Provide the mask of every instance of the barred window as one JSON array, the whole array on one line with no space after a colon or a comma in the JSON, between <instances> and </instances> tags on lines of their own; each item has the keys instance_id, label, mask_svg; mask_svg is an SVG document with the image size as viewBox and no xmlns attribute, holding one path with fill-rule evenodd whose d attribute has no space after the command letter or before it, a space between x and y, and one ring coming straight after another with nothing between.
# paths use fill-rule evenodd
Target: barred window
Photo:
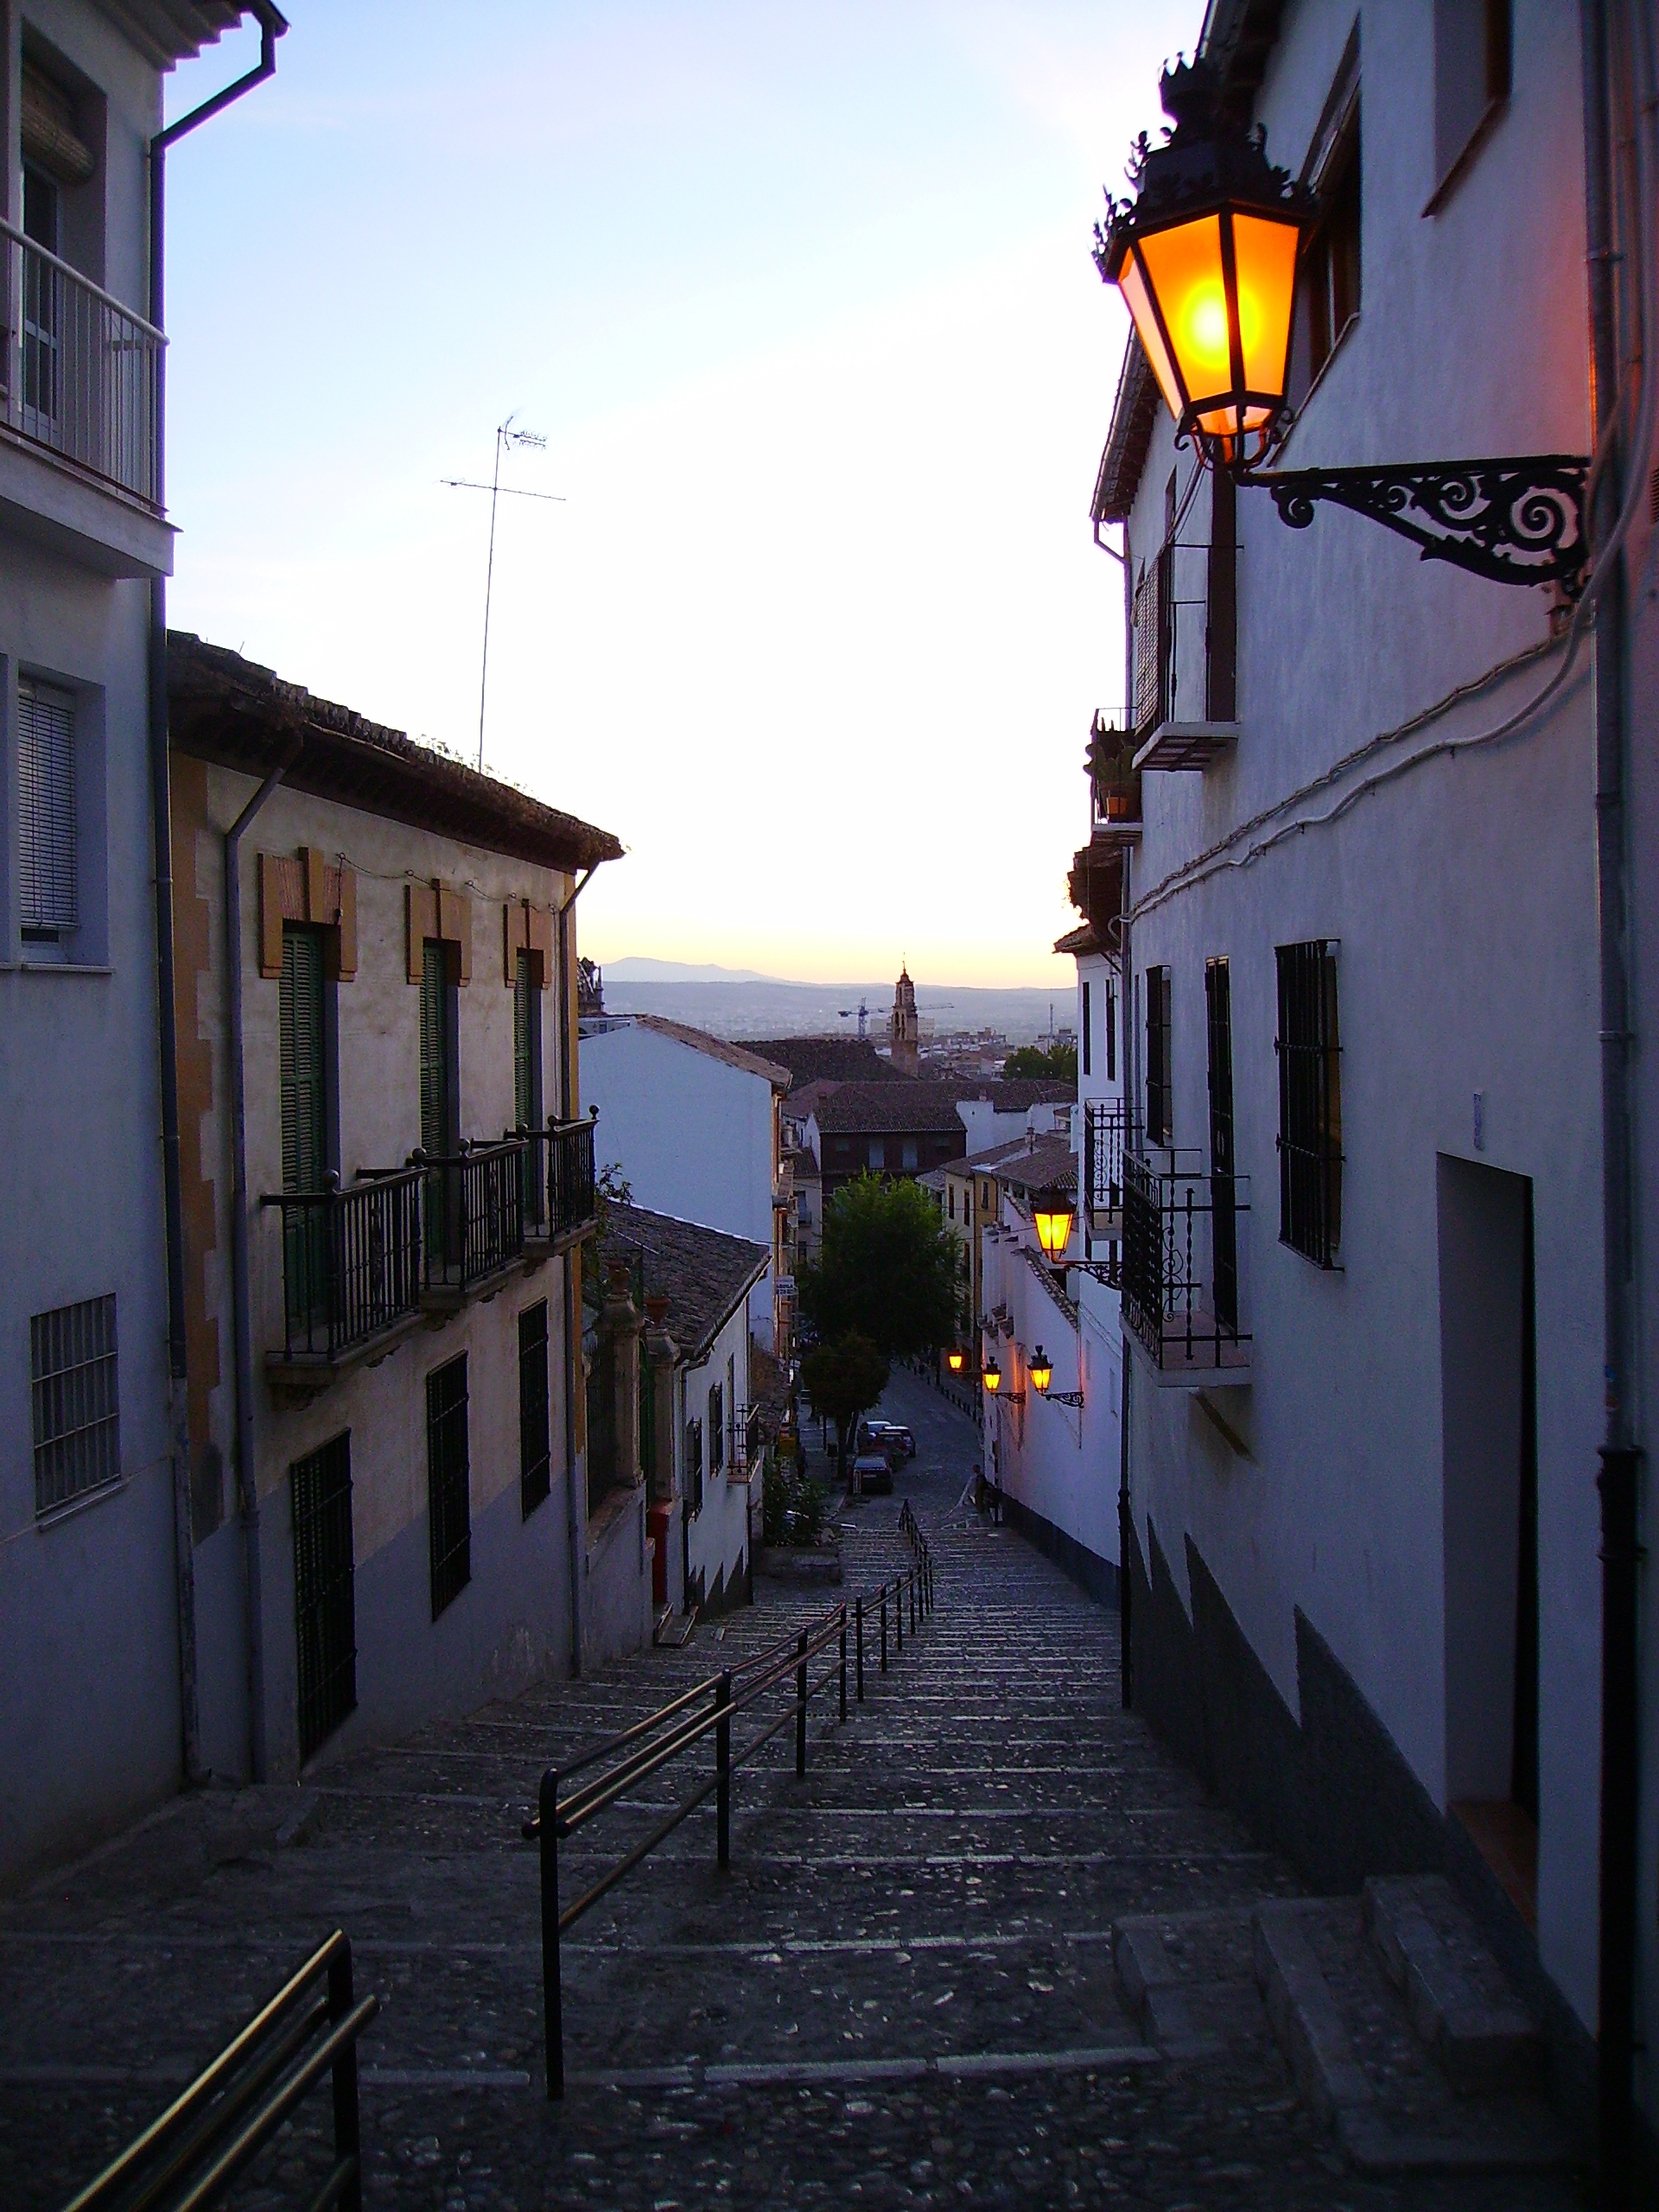
<instances>
[{"instance_id":1,"label":"barred window","mask_svg":"<svg viewBox=\"0 0 1659 2212\"><path fill-rule=\"evenodd\" d=\"M79 921L77 853L74 701L69 695L24 679L18 683L17 702L20 920L25 941L52 941L75 930Z\"/></svg>"},{"instance_id":2,"label":"barred window","mask_svg":"<svg viewBox=\"0 0 1659 2212\"><path fill-rule=\"evenodd\" d=\"M429 1471L429 1549L432 1617L435 1621L470 1580L470 1529L467 1363L464 1354L429 1375L426 1383Z\"/></svg>"},{"instance_id":3,"label":"barred window","mask_svg":"<svg viewBox=\"0 0 1659 2212\"><path fill-rule=\"evenodd\" d=\"M1333 1266L1340 1243L1342 1133L1336 943L1315 941L1277 948L1279 1023L1281 1241L1325 1268Z\"/></svg>"},{"instance_id":4,"label":"barred window","mask_svg":"<svg viewBox=\"0 0 1659 2212\"><path fill-rule=\"evenodd\" d=\"M120 1468L116 1297L111 1294L33 1316L30 1322L35 1510L41 1516L118 1478Z\"/></svg>"},{"instance_id":5,"label":"barred window","mask_svg":"<svg viewBox=\"0 0 1659 2212\"><path fill-rule=\"evenodd\" d=\"M356 1709L353 1549L350 1435L347 1430L289 1467L294 1554L299 1741L303 1761Z\"/></svg>"},{"instance_id":6,"label":"barred window","mask_svg":"<svg viewBox=\"0 0 1659 2212\"><path fill-rule=\"evenodd\" d=\"M524 1520L550 1495L550 1444L548 1302L544 1299L523 1312L518 1318L518 1356L521 1450L521 1513Z\"/></svg>"},{"instance_id":7,"label":"barred window","mask_svg":"<svg viewBox=\"0 0 1659 2212\"><path fill-rule=\"evenodd\" d=\"M1172 1142L1173 1123L1171 1068L1171 976L1166 965L1146 970L1146 1102L1147 1141L1153 1144L1166 1146Z\"/></svg>"},{"instance_id":8,"label":"barred window","mask_svg":"<svg viewBox=\"0 0 1659 2212\"><path fill-rule=\"evenodd\" d=\"M709 1465L711 1473L719 1473L723 1468L725 1461L725 1404L723 1386L716 1384L709 1389L708 1398Z\"/></svg>"}]
</instances>

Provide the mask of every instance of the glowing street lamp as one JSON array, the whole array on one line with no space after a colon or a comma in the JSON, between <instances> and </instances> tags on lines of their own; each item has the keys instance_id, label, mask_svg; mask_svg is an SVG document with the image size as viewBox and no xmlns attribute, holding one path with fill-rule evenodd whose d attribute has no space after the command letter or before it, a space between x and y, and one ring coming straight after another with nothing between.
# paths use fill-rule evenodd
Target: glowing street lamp
<instances>
[{"instance_id":1,"label":"glowing street lamp","mask_svg":"<svg viewBox=\"0 0 1659 2212\"><path fill-rule=\"evenodd\" d=\"M1173 125L1160 147L1138 139L1128 172L1136 196L1121 204L1109 194L1107 222L1096 226L1094 258L1103 279L1119 288L1176 429L1177 443L1196 442L1201 462L1269 491L1283 522L1306 530L1320 500L1347 507L1416 543L1423 558L1444 560L1488 580L1520 586L1553 586L1576 600L1587 581L1588 549L1583 508L1589 462L1583 455L1555 454L1257 473L1283 430L1299 260L1320 213L1317 194L1267 161L1263 130L1248 131L1226 115L1220 77L1205 58L1165 70L1159 91Z\"/></svg>"},{"instance_id":2,"label":"glowing street lamp","mask_svg":"<svg viewBox=\"0 0 1659 2212\"><path fill-rule=\"evenodd\" d=\"M982 1382L987 1392L994 1395L999 1389L1001 1379L1000 1367L994 1358L982 1370Z\"/></svg>"},{"instance_id":3,"label":"glowing street lamp","mask_svg":"<svg viewBox=\"0 0 1659 2212\"><path fill-rule=\"evenodd\" d=\"M1057 1189L1042 1192L1034 1202L1033 1217L1039 1241L1046 1258L1053 1265L1058 1265L1070 1243L1075 1216L1075 1206L1067 1194Z\"/></svg>"},{"instance_id":4,"label":"glowing street lamp","mask_svg":"<svg viewBox=\"0 0 1659 2212\"><path fill-rule=\"evenodd\" d=\"M1039 1344L1033 1351L1028 1370L1031 1382L1040 1395L1047 1394L1052 1376L1052 1366Z\"/></svg>"},{"instance_id":5,"label":"glowing street lamp","mask_svg":"<svg viewBox=\"0 0 1659 2212\"><path fill-rule=\"evenodd\" d=\"M1096 258L1103 278L1119 287L1181 438L1194 436L1206 461L1232 468L1249 466L1265 454L1284 408L1298 257L1317 210L1313 193L1267 161L1262 133L1246 134L1224 120L1219 80L1208 63L1200 60L1165 70L1160 96L1175 126L1161 148L1139 141L1130 168L1137 197L1123 206L1109 200L1109 221L1097 233Z\"/></svg>"},{"instance_id":6,"label":"glowing street lamp","mask_svg":"<svg viewBox=\"0 0 1659 2212\"><path fill-rule=\"evenodd\" d=\"M964 1363L964 1353L961 1347L953 1347L947 1352L947 1364L951 1373L957 1374L962 1371Z\"/></svg>"}]
</instances>

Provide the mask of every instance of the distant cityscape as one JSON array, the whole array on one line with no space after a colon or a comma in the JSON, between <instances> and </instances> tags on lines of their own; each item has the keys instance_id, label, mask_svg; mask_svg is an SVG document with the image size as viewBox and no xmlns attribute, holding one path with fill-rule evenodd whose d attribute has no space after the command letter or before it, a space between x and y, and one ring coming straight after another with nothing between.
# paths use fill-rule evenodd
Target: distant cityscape
<instances>
[{"instance_id":1,"label":"distant cityscape","mask_svg":"<svg viewBox=\"0 0 1659 2212\"><path fill-rule=\"evenodd\" d=\"M787 982L691 966L675 973L673 963L628 959L601 967L604 1001L609 1012L649 1014L680 1020L728 1039L835 1034L884 1041L893 983L826 984ZM1070 1039L1075 1030L1075 988L1057 989L929 985L918 980L915 994L924 1059L972 1045L996 1052L1040 1041Z\"/></svg>"}]
</instances>

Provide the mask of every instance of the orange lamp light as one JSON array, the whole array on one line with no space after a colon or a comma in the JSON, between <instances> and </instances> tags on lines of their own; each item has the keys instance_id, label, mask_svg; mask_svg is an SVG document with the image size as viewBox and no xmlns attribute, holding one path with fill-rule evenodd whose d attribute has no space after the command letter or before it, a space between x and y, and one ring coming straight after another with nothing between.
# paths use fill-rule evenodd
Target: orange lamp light
<instances>
[{"instance_id":1,"label":"orange lamp light","mask_svg":"<svg viewBox=\"0 0 1659 2212\"><path fill-rule=\"evenodd\" d=\"M1165 72L1160 94L1176 126L1162 148L1140 142L1130 173L1139 196L1123 207L1111 201L1109 225L1096 232L1096 260L1103 279L1118 286L1181 438L1192 435L1209 463L1237 470L1262 459L1284 410L1298 255L1317 208L1313 193L1268 163L1261 135L1248 136L1223 117L1219 83L1209 64L1198 61Z\"/></svg>"},{"instance_id":2,"label":"orange lamp light","mask_svg":"<svg viewBox=\"0 0 1659 2212\"><path fill-rule=\"evenodd\" d=\"M1043 1253L1052 1264L1058 1262L1070 1243L1076 1210L1067 1195L1052 1191L1041 1194L1033 1209L1034 1224Z\"/></svg>"},{"instance_id":3,"label":"orange lamp light","mask_svg":"<svg viewBox=\"0 0 1659 2212\"><path fill-rule=\"evenodd\" d=\"M960 1373L964 1363L964 1354L961 1347L954 1347L947 1353L947 1363L951 1373Z\"/></svg>"},{"instance_id":4,"label":"orange lamp light","mask_svg":"<svg viewBox=\"0 0 1659 2212\"><path fill-rule=\"evenodd\" d=\"M1001 1379L1000 1367L993 1361L987 1364L982 1371L982 1381L988 1393L995 1395L999 1389Z\"/></svg>"},{"instance_id":5,"label":"orange lamp light","mask_svg":"<svg viewBox=\"0 0 1659 2212\"><path fill-rule=\"evenodd\" d=\"M1028 1370L1032 1383L1039 1394L1046 1394L1052 1382L1052 1368L1042 1348L1039 1344L1033 1352Z\"/></svg>"}]
</instances>

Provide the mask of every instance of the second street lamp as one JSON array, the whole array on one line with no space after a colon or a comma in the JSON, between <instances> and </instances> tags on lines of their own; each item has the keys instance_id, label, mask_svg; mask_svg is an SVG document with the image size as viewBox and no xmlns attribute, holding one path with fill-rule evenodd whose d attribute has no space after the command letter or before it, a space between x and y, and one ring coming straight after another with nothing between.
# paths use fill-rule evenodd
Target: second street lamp
<instances>
[{"instance_id":1,"label":"second street lamp","mask_svg":"<svg viewBox=\"0 0 1659 2212\"><path fill-rule=\"evenodd\" d=\"M1418 544L1422 559L1442 559L1488 580L1522 586L1555 585L1569 601L1582 594L1588 564L1582 502L1589 462L1567 454L1253 474L1284 434L1297 263L1319 213L1315 194L1268 162L1262 130L1248 133L1228 118L1217 72L1202 59L1165 71L1159 89L1174 126L1160 148L1138 140L1130 165L1133 200L1108 200L1108 221L1096 229L1095 260L1103 279L1119 288L1176 428L1177 445L1195 442L1201 463L1268 490L1287 525L1307 528L1320 500L1344 505Z\"/></svg>"},{"instance_id":2,"label":"second street lamp","mask_svg":"<svg viewBox=\"0 0 1659 2212\"><path fill-rule=\"evenodd\" d=\"M1059 1263L1070 1243L1076 1210L1069 1195L1056 1189L1039 1193L1033 1205L1034 1224L1043 1253L1052 1265Z\"/></svg>"}]
</instances>

